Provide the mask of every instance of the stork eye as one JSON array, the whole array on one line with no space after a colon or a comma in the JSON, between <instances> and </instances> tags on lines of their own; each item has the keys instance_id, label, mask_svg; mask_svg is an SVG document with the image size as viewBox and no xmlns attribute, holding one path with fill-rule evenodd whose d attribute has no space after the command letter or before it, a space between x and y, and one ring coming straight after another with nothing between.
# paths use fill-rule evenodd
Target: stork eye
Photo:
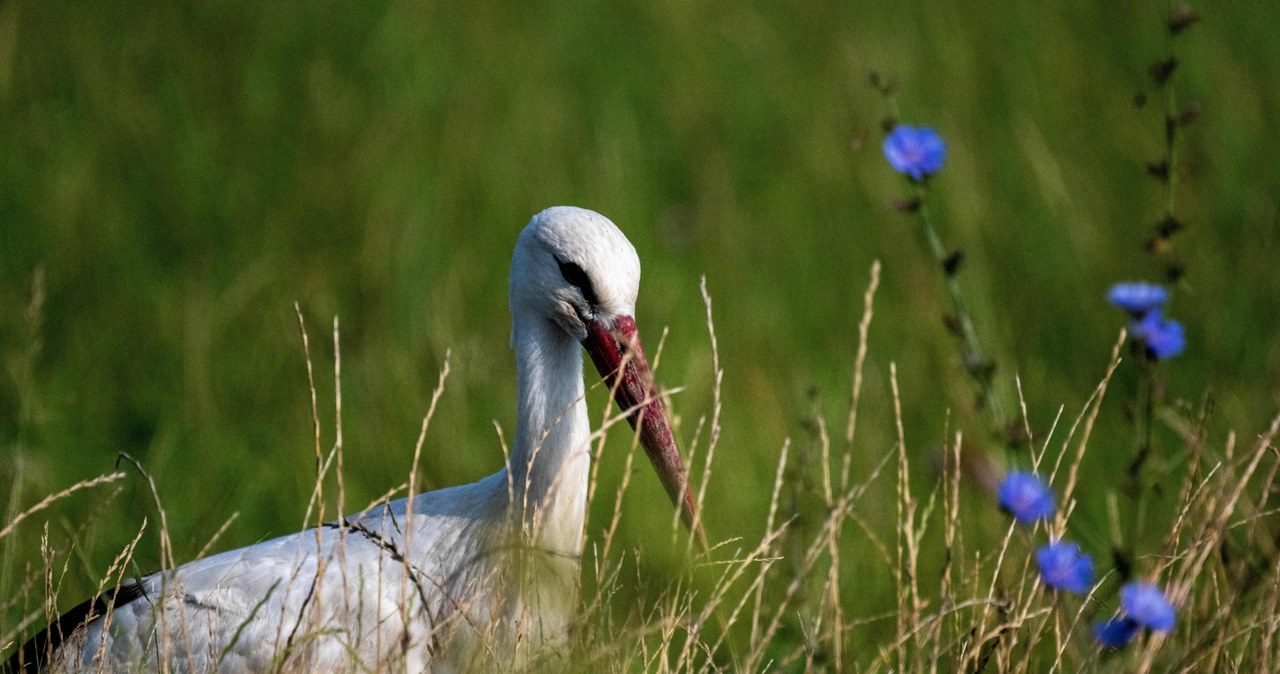
<instances>
[{"instance_id":1,"label":"stork eye","mask_svg":"<svg viewBox=\"0 0 1280 674\"><path fill-rule=\"evenodd\" d=\"M589 304L594 305L598 303L591 280L584 270L579 266L572 262L567 262L557 259L558 265L563 277L566 281L580 290Z\"/></svg>"}]
</instances>

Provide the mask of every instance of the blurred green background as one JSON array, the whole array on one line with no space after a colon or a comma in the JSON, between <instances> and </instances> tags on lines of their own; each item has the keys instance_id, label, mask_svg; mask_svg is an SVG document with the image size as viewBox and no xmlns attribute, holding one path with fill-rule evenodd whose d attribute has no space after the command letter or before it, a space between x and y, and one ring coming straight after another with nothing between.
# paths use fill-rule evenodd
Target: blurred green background
<instances>
[{"instance_id":1,"label":"blurred green background","mask_svg":"<svg viewBox=\"0 0 1280 674\"><path fill-rule=\"evenodd\" d=\"M713 538L760 536L779 447L791 436L800 452L813 445L810 418L819 414L842 436L864 289L872 260L883 262L853 474L861 480L894 443L888 364L898 363L907 436L922 490L949 425L983 436L943 315L949 306L913 221L885 205L907 189L879 154L884 104L867 83L868 68L897 75L904 121L936 127L949 142L949 164L933 183L933 212L946 242L968 253L961 280L1006 397L1019 374L1035 431L1046 431L1061 404L1074 416L1099 379L1124 318L1103 300L1111 282L1160 276L1140 245L1161 213L1162 187L1143 168L1162 151L1163 115L1146 68L1167 53L1166 3L1000 3L980 9L935 2L685 3L259 2L91 3L7 0L0 10L0 501L14 512L71 483L109 470L121 450L136 456L155 477L180 562L192 557L233 511L241 514L216 546L228 549L300 528L314 475L307 379L293 301L306 313L316 362L326 449L333 442L331 318L341 318L347 503L361 506L406 479L418 427L448 348L453 371L424 451L421 478L430 488L475 480L503 461L493 421L514 428L513 359L507 345L506 273L514 238L533 213L556 203L586 206L610 216L633 240L645 267L637 316L651 351L669 325L658 379L672 387L685 443L712 406L712 363L697 282L707 276L724 368L723 433L705 515ZM1204 108L1182 146L1178 211L1190 228L1176 240L1188 271L1170 312L1187 325L1189 350L1166 367L1168 399L1198 406L1208 391L1216 398L1209 443L1221 445L1229 428L1250 439L1280 403L1280 166L1274 140L1280 121L1278 6L1236 1L1201 8L1206 20L1179 40L1178 99ZM26 523L0 550L8 589L39 563L41 522L62 554L74 549L61 600L78 602L154 508L144 481L131 477L113 498L111 487L80 494ZM1080 528L1105 531L1104 500L1133 451L1126 411L1135 369L1121 367L1084 464ZM670 507L645 468L629 494L621 536L629 547L668 527ZM873 555L849 555L854 613L873 615L894 607L888 571ZM857 507L886 536L893 526L892 482L883 480ZM1003 522L978 489L965 496L970 545ZM627 438L615 438L603 458L604 494L618 482ZM143 570L159 564L154 526L135 555ZM606 524L612 498L596 503L593 534ZM39 320L30 320L33 281L42 274ZM645 559L664 560L662 546L648 545Z\"/></svg>"}]
</instances>

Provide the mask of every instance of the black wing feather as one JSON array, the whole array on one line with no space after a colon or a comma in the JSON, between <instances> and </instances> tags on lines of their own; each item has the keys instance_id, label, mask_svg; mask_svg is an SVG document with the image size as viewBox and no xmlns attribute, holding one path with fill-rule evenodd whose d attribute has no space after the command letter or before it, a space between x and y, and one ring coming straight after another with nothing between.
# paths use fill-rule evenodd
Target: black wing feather
<instances>
[{"instance_id":1,"label":"black wing feather","mask_svg":"<svg viewBox=\"0 0 1280 674\"><path fill-rule=\"evenodd\" d=\"M49 658L79 628L104 615L113 607L121 607L143 596L142 587L133 581L112 589L69 610L18 649L0 669L2 674L37 674L47 667Z\"/></svg>"}]
</instances>

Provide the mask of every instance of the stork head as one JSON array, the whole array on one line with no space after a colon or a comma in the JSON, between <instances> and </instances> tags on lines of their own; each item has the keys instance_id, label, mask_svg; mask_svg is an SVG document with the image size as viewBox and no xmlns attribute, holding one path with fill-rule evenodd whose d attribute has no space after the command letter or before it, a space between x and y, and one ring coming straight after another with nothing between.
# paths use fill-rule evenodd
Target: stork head
<instances>
[{"instance_id":1,"label":"stork head","mask_svg":"<svg viewBox=\"0 0 1280 674\"><path fill-rule=\"evenodd\" d=\"M535 215L519 236L512 262L510 282L510 307L514 322L543 319L551 321L580 344L587 351L640 440L672 502L680 511L681 519L701 542L705 542L697 521L686 469L668 424L665 410L639 339L634 314L640 276L639 259L632 244L610 220L593 211L572 207L551 207Z\"/></svg>"},{"instance_id":2,"label":"stork head","mask_svg":"<svg viewBox=\"0 0 1280 674\"><path fill-rule=\"evenodd\" d=\"M510 284L510 306L513 317L520 317L531 312L551 320L579 342L586 338L588 319L608 320L615 317L633 315L640 277L639 259L632 244L611 221L594 211L572 207L551 207L537 214L520 234L513 257Z\"/></svg>"}]
</instances>

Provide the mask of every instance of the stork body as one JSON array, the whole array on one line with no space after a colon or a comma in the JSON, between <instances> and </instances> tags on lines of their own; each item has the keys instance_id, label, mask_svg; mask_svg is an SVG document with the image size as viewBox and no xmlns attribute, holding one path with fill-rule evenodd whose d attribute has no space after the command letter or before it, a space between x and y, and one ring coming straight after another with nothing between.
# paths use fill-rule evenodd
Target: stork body
<instances>
[{"instance_id":1,"label":"stork body","mask_svg":"<svg viewBox=\"0 0 1280 674\"><path fill-rule=\"evenodd\" d=\"M260 672L265 671L465 671L507 668L548 651L564 636L576 597L589 474L590 428L585 400L581 350L585 347L639 435L666 489L688 525L695 524L684 468L657 398L632 318L640 271L635 251L622 233L604 216L582 209L557 206L536 215L518 239L510 270L511 342L517 362L518 420L508 465L478 482L413 496L314 529L209 557L122 586L76 609L13 655L7 667L14 672L45 671L49 653L52 671Z\"/></svg>"}]
</instances>

